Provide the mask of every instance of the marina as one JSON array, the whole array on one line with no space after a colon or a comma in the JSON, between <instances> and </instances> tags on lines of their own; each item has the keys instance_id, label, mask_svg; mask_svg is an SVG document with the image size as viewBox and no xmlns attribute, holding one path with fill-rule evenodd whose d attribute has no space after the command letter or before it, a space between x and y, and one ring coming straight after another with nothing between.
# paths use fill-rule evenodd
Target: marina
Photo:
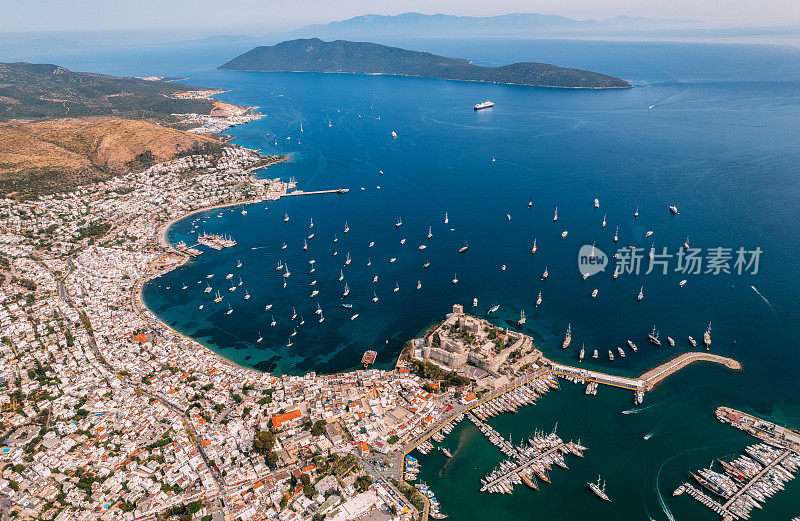
<instances>
[{"instance_id":1,"label":"marina","mask_svg":"<svg viewBox=\"0 0 800 521\"><path fill-rule=\"evenodd\" d=\"M721 499L716 499L687 482L680 485L673 494L677 496L684 492L722 517L724 521L748 519L753 508L762 509L766 500L783 490L787 482L793 479L800 468L800 434L775 424L727 407L721 407L716 410L716 415L720 422L729 424L761 440L761 443L745 447L745 454L728 461L719 459L721 470L715 470L710 466L691 473L693 480L703 489Z\"/></svg>"}]
</instances>

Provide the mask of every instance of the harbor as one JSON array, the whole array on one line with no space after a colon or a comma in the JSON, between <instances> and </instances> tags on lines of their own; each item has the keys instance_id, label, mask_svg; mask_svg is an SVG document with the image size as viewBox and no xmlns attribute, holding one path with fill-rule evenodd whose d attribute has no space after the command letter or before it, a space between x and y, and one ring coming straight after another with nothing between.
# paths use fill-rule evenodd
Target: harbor
<instances>
[{"instance_id":1,"label":"harbor","mask_svg":"<svg viewBox=\"0 0 800 521\"><path fill-rule=\"evenodd\" d=\"M718 459L721 469L714 469L713 463L707 467L691 473L692 479L700 488L687 481L676 488L672 495L677 496L685 493L721 516L724 521L748 519L754 508L761 509L767 500L785 489L786 483L793 479L800 468L800 434L775 424L727 407L719 407L715 413L720 422L729 424L763 441L746 447L743 454L728 460Z\"/></svg>"}]
</instances>

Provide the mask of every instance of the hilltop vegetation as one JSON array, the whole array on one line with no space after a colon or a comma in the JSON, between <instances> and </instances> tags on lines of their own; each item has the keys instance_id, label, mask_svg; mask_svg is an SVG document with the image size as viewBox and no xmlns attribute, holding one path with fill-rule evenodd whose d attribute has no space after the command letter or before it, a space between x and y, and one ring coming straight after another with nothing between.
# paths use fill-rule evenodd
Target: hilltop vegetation
<instances>
[{"instance_id":1,"label":"hilltop vegetation","mask_svg":"<svg viewBox=\"0 0 800 521\"><path fill-rule=\"evenodd\" d=\"M52 64L0 63L0 196L23 199L63 191L132 171L141 171L155 163L198 150L213 151L221 149L221 141L207 136L188 133L173 127L187 127L174 114L210 114L230 107L206 96L219 91L180 84L75 72Z\"/></svg>"},{"instance_id":2,"label":"hilltop vegetation","mask_svg":"<svg viewBox=\"0 0 800 521\"><path fill-rule=\"evenodd\" d=\"M353 42L341 40L326 42L316 38L286 41L273 46L257 47L222 65L219 69L236 70L317 72L375 74L414 76L456 80L552 87L589 88L631 88L630 84L622 79L590 71L564 68L545 63L521 62L499 67L478 66L465 59L449 58L425 52L414 51L367 42Z\"/></svg>"},{"instance_id":3,"label":"hilltop vegetation","mask_svg":"<svg viewBox=\"0 0 800 521\"><path fill-rule=\"evenodd\" d=\"M149 118L170 122L173 113L209 113L215 100L207 99L187 99L173 97L178 93L195 90L211 90L181 84L76 72L52 64L0 63L0 121L15 119L32 119L62 117L105 116L109 115L139 119Z\"/></svg>"},{"instance_id":4,"label":"hilltop vegetation","mask_svg":"<svg viewBox=\"0 0 800 521\"><path fill-rule=\"evenodd\" d=\"M0 124L0 196L26 198L72 189L77 186L103 180L125 172L142 170L154 163L204 148L213 149L221 146L221 142L211 138L157 125L152 122L100 117Z\"/></svg>"}]
</instances>

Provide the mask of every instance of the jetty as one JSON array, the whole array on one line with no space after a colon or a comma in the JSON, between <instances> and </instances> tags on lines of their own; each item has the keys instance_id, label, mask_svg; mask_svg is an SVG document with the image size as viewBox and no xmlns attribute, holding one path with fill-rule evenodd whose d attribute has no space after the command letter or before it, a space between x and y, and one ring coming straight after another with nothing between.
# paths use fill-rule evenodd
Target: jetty
<instances>
[{"instance_id":1,"label":"jetty","mask_svg":"<svg viewBox=\"0 0 800 521\"><path fill-rule=\"evenodd\" d=\"M311 191L307 191L297 190L290 192L282 194L282 197L295 196L307 195L326 194L344 194L349 192L349 188L340 188L336 189L321 190Z\"/></svg>"},{"instance_id":2,"label":"jetty","mask_svg":"<svg viewBox=\"0 0 800 521\"><path fill-rule=\"evenodd\" d=\"M704 352L688 352L680 355L644 373L637 378L620 376L557 363L548 360L551 372L560 376L568 377L635 391L651 391L666 378L694 362L710 362L720 364L732 370L741 370L741 363L731 358Z\"/></svg>"}]
</instances>

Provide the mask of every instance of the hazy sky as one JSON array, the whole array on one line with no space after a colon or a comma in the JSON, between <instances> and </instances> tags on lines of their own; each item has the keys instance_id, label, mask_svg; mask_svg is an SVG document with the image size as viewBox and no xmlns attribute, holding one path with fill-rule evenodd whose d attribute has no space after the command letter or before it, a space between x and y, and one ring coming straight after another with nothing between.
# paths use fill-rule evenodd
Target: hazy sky
<instances>
[{"instance_id":1,"label":"hazy sky","mask_svg":"<svg viewBox=\"0 0 800 521\"><path fill-rule=\"evenodd\" d=\"M517 12L534 12L560 15L578 19L614 17L620 15L699 20L718 25L756 26L761 25L800 25L800 0L491 0L293 0L49 0L0 0L0 32L113 30L124 29L213 29L212 33L228 32L238 28L252 33L260 29L267 31L343 19L368 13L393 14L410 11L478 16L486 16Z\"/></svg>"}]
</instances>

